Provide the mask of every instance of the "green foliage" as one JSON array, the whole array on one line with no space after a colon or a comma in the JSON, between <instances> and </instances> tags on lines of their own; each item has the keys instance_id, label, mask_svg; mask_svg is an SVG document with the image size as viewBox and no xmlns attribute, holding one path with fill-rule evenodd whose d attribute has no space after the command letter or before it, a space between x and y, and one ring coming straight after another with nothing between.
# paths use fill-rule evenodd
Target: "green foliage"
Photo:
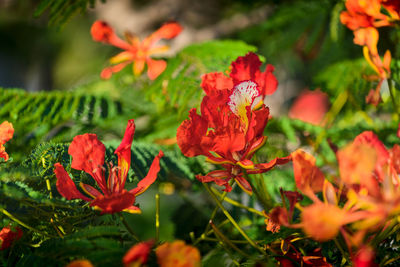
<instances>
[{"instance_id":1,"label":"green foliage","mask_svg":"<svg viewBox=\"0 0 400 267\"><path fill-rule=\"evenodd\" d=\"M49 25L58 26L62 26L70 19L77 14L84 14L89 7L94 8L96 1L94 0L73 0L59 1L45 0L41 0L35 11L34 16L38 17L42 15L47 9L49 18ZM107 0L101 0L103 3Z\"/></svg>"},{"instance_id":2,"label":"green foliage","mask_svg":"<svg viewBox=\"0 0 400 267\"><path fill-rule=\"evenodd\" d=\"M120 102L108 98L110 97L93 95L83 93L63 92L49 92L29 93L20 89L6 89L0 88L0 121L8 120L12 123L15 130L15 135L9 149L17 152L13 154L16 158L18 151L21 153L27 152L40 141L48 140L56 137L60 138L64 135L68 136L75 135L89 126L113 119L121 113L121 106Z\"/></svg>"}]
</instances>

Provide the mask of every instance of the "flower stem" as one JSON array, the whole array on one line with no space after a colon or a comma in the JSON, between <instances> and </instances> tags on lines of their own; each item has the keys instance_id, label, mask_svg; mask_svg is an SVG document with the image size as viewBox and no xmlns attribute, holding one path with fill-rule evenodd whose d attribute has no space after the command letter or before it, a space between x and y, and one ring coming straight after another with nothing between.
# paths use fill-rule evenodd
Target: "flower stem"
<instances>
[{"instance_id":1,"label":"flower stem","mask_svg":"<svg viewBox=\"0 0 400 267\"><path fill-rule=\"evenodd\" d=\"M122 213L122 211L119 215L121 221L124 225L126 229L136 241L140 242L140 240L136 234L133 230L129 225Z\"/></svg>"},{"instance_id":2,"label":"flower stem","mask_svg":"<svg viewBox=\"0 0 400 267\"><path fill-rule=\"evenodd\" d=\"M22 226L30 230L38 233L43 235L47 237L57 237L48 234L28 225L21 221L11 214L6 210L5 209L1 209L2 213L4 214L11 219Z\"/></svg>"},{"instance_id":3,"label":"flower stem","mask_svg":"<svg viewBox=\"0 0 400 267\"><path fill-rule=\"evenodd\" d=\"M244 205L228 197L226 197L222 200L229 203L237 207L245 209L250 212L254 213L261 216L264 216L263 213L255 209ZM217 191L217 190L212 187L210 188L213 192L213 193L220 197L220 200L222 195L222 194Z\"/></svg>"},{"instance_id":4,"label":"flower stem","mask_svg":"<svg viewBox=\"0 0 400 267\"><path fill-rule=\"evenodd\" d=\"M265 183L264 183L262 175L260 173L260 177L256 180L257 185L254 184L252 178L250 178L248 174L243 169L243 174L244 178L248 181L253 190L254 194L255 192L256 197L266 211L270 210L272 207L271 201L271 197L265 187ZM258 187L262 188L262 194L258 189Z\"/></svg>"},{"instance_id":5,"label":"flower stem","mask_svg":"<svg viewBox=\"0 0 400 267\"><path fill-rule=\"evenodd\" d=\"M159 238L159 231L160 223L159 219L160 209L160 196L158 192L155 196L156 203L156 207L155 222L156 232L155 237L156 243L158 242Z\"/></svg>"},{"instance_id":6,"label":"flower stem","mask_svg":"<svg viewBox=\"0 0 400 267\"><path fill-rule=\"evenodd\" d=\"M240 249L227 238L218 228L211 220L209 223L214 231L215 234L218 239L230 247L243 256L247 258L251 258L252 257Z\"/></svg>"},{"instance_id":7,"label":"flower stem","mask_svg":"<svg viewBox=\"0 0 400 267\"><path fill-rule=\"evenodd\" d=\"M398 104L397 106L397 102L395 98L394 88L393 84L392 79L388 78L390 79L387 80L390 94L393 106L398 116L400 116L400 110Z\"/></svg>"},{"instance_id":8,"label":"flower stem","mask_svg":"<svg viewBox=\"0 0 400 267\"><path fill-rule=\"evenodd\" d=\"M238 224L225 208L224 208L222 204L218 198L211 190L208 184L203 183L203 185L212 197L216 203L218 207L222 210L225 215L232 224L239 232L248 242L249 244L258 250L264 255L266 255L266 252L253 241L244 231Z\"/></svg>"}]
</instances>

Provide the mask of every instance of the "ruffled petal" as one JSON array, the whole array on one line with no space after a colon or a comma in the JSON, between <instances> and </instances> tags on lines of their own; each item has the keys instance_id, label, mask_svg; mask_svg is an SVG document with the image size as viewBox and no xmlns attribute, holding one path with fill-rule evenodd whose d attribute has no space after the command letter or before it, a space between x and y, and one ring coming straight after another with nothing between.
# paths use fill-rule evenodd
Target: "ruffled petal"
<instances>
[{"instance_id":1,"label":"ruffled petal","mask_svg":"<svg viewBox=\"0 0 400 267\"><path fill-rule=\"evenodd\" d=\"M208 73L203 75L202 78L201 86L206 94L210 96L214 96L216 92L216 91L225 90L231 90L233 87L233 82L231 78L220 72L217 72L213 73Z\"/></svg>"},{"instance_id":2,"label":"ruffled petal","mask_svg":"<svg viewBox=\"0 0 400 267\"><path fill-rule=\"evenodd\" d=\"M131 148L134 135L135 131L135 127L134 120L132 119L128 121L124 136L120 144L114 153L118 156L119 177L119 181L116 182L119 184L119 189L120 189L124 188L126 177L128 173L130 167L131 159Z\"/></svg>"},{"instance_id":3,"label":"ruffled petal","mask_svg":"<svg viewBox=\"0 0 400 267\"><path fill-rule=\"evenodd\" d=\"M76 199L81 199L87 201L91 201L91 199L85 196L77 189L75 184L70 177L63 167L60 163L57 163L53 166L55 166L54 172L56 176L57 180L56 185L58 192L64 197L69 200Z\"/></svg>"},{"instance_id":4,"label":"ruffled petal","mask_svg":"<svg viewBox=\"0 0 400 267\"><path fill-rule=\"evenodd\" d=\"M199 155L210 155L207 148L206 150L203 144L203 141L208 129L208 125L206 120L202 117L196 113L196 109L194 108L189 111L189 116L190 118L182 122L182 124L178 127L177 132L177 142L183 154L188 157L193 157Z\"/></svg>"},{"instance_id":5,"label":"ruffled petal","mask_svg":"<svg viewBox=\"0 0 400 267\"><path fill-rule=\"evenodd\" d=\"M80 183L80 186L85 193L89 195L94 199L101 196L102 195L98 190L91 186L83 183Z\"/></svg>"},{"instance_id":6,"label":"ruffled petal","mask_svg":"<svg viewBox=\"0 0 400 267\"><path fill-rule=\"evenodd\" d=\"M99 208L101 210L102 214L106 213L110 214L122 211L128 208L134 204L135 200L135 196L131 193L125 190L124 190L120 193L105 196L101 196L97 198L90 203L90 206Z\"/></svg>"},{"instance_id":7,"label":"ruffled petal","mask_svg":"<svg viewBox=\"0 0 400 267\"><path fill-rule=\"evenodd\" d=\"M206 175L196 175L196 179L203 183L214 182L218 185L221 186L226 187L222 190L229 192L233 189L232 188L229 184L230 178L231 180L231 175L228 171L224 170L216 170L210 172Z\"/></svg>"},{"instance_id":8,"label":"ruffled petal","mask_svg":"<svg viewBox=\"0 0 400 267\"><path fill-rule=\"evenodd\" d=\"M249 80L253 80L254 82L255 74L259 72L260 72L259 69L262 63L261 62L256 54L252 52L250 52L245 56L239 57L231 64L232 68L230 75L235 85L243 81Z\"/></svg>"},{"instance_id":9,"label":"ruffled petal","mask_svg":"<svg viewBox=\"0 0 400 267\"><path fill-rule=\"evenodd\" d=\"M94 170L104 165L105 150L105 146L100 142L95 134L85 134L81 135L75 136L69 147L68 152L72 157L71 167L78 170L82 170L90 174L92 174Z\"/></svg>"},{"instance_id":10,"label":"ruffled petal","mask_svg":"<svg viewBox=\"0 0 400 267\"><path fill-rule=\"evenodd\" d=\"M167 64L165 60L154 60L150 58L147 58L146 60L148 68L147 67L147 72L149 79L154 80L166 69Z\"/></svg>"},{"instance_id":11,"label":"ruffled petal","mask_svg":"<svg viewBox=\"0 0 400 267\"><path fill-rule=\"evenodd\" d=\"M138 183L137 187L132 190L129 191L136 196L141 194L148 189L149 186L154 183L157 177L158 172L160 171L160 167L159 163L162 156L163 158L164 154L160 149L159 153L154 159L146 176Z\"/></svg>"}]
</instances>

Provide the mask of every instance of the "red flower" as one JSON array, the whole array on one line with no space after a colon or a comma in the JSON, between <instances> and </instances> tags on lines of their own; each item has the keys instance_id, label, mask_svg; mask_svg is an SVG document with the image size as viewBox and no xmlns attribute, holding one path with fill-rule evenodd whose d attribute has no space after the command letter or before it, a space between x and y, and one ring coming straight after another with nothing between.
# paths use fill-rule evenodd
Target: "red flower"
<instances>
[{"instance_id":1,"label":"red flower","mask_svg":"<svg viewBox=\"0 0 400 267\"><path fill-rule=\"evenodd\" d=\"M5 150L4 144L12 138L14 133L14 129L12 124L7 121L4 121L4 122L0 124L0 158L3 158L6 162L9 158L9 157Z\"/></svg>"},{"instance_id":2,"label":"red flower","mask_svg":"<svg viewBox=\"0 0 400 267\"><path fill-rule=\"evenodd\" d=\"M123 262L125 266L140 266L147 263L148 258L151 251L152 246L154 245L154 241L150 240L151 241L141 242L139 243L130 248L123 258Z\"/></svg>"},{"instance_id":3,"label":"red flower","mask_svg":"<svg viewBox=\"0 0 400 267\"><path fill-rule=\"evenodd\" d=\"M147 70L148 77L152 80L156 79L165 69L167 64L165 60L154 60L149 56L168 50L168 46L158 46L154 47L154 44L161 39L171 39L177 36L182 31L182 27L177 23L173 22L164 24L164 25L141 42L137 37L127 33L126 36L127 41L122 40L115 34L113 29L105 22L101 21L97 21L92 25L91 32L92 36L95 41L113 45L126 51L124 51L115 56L110 59L110 63L115 65L106 68L102 71L101 76L104 79L109 79L113 73L121 71L125 66L133 62L133 72L136 76L143 72L146 62L148 67Z\"/></svg>"},{"instance_id":4,"label":"red flower","mask_svg":"<svg viewBox=\"0 0 400 267\"><path fill-rule=\"evenodd\" d=\"M229 78L222 73L211 73L203 76L202 87L206 94L201 103L201 115L197 114L196 109L191 109L189 115L190 119L184 121L177 130L177 142L184 155L190 157L201 155L206 156L209 162L222 165L225 169L211 172L205 176L198 175L197 179L203 182L215 181L218 185L225 186L225 191L230 191L229 180L235 179L246 192L251 193L251 187L244 177L243 170L245 169L247 173L259 173L269 171L274 165L287 163L289 158L278 158L268 163L260 164L255 164L250 160L254 154L265 142L267 137L262 134L268 121L269 110L263 103L264 96L271 94L277 89L277 81L272 73L273 67L269 64L264 72L260 71L261 62L254 53L249 53L244 57L240 57L231 65L232 69Z\"/></svg>"},{"instance_id":5,"label":"red flower","mask_svg":"<svg viewBox=\"0 0 400 267\"><path fill-rule=\"evenodd\" d=\"M14 232L10 227L3 227L3 228L0 232L0 250L4 250L8 248L12 245L13 242L18 240L22 237L23 233L21 229L19 227L15 227L15 228Z\"/></svg>"},{"instance_id":6,"label":"red flower","mask_svg":"<svg viewBox=\"0 0 400 267\"><path fill-rule=\"evenodd\" d=\"M69 148L68 152L72 157L71 167L78 170L82 170L89 174L96 182L102 193L92 186L86 184L80 183L81 187L91 198L85 196L78 190L66 171L60 163L55 164L55 172L57 179L57 188L60 194L69 200L74 199L81 199L90 202L90 206L98 207L104 213L113 213L122 211L126 211L134 213L141 213L140 209L134 205L136 196L144 192L155 180L160 169L159 161L163 154L162 150L156 157L150 167L148 174L138 183L137 187L129 191L124 189L126 178L130 167L131 157L131 146L135 129L134 120L129 120L124 136L121 143L114 153L118 155L118 166L114 167L111 162L108 164L109 170L109 176L106 181L104 167L105 147L97 138L96 134L89 134L79 135L74 138Z\"/></svg>"},{"instance_id":7,"label":"red flower","mask_svg":"<svg viewBox=\"0 0 400 267\"><path fill-rule=\"evenodd\" d=\"M301 93L295 101L290 109L289 113L289 117L293 119L297 119L316 125L322 125L325 114L328 112L329 106L329 99L327 95L319 90L313 91L306 90Z\"/></svg>"}]
</instances>

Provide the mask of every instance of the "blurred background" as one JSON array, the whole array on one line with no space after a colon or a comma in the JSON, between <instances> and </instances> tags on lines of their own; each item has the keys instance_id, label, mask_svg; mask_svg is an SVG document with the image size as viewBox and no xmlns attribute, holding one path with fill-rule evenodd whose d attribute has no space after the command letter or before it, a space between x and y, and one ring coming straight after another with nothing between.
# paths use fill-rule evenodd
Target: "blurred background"
<instances>
[{"instance_id":1,"label":"blurred background","mask_svg":"<svg viewBox=\"0 0 400 267\"><path fill-rule=\"evenodd\" d=\"M259 54L276 67L280 88L268 101L273 114L279 114L287 108L298 92L307 86L312 87L317 73L325 67L344 58L361 56L361 49L351 43L352 34L340 24L339 13L344 7L342 1L332 0L311 0L307 1L291 0L280 1L210 0L196 1L174 0L124 0L102 1L74 0L69 2L69 6L63 9L51 4L48 0L25 1L1 0L0 8L0 86L22 88L29 91L50 90L67 90L97 80L101 69L107 65L107 59L118 52L117 48L94 42L90 35L90 26L97 19L106 20L120 36L127 30L143 38L165 22L175 20L183 25L184 31L175 39L169 43L171 50L166 56L171 56L189 44L215 39L237 39L256 46Z\"/></svg>"}]
</instances>

